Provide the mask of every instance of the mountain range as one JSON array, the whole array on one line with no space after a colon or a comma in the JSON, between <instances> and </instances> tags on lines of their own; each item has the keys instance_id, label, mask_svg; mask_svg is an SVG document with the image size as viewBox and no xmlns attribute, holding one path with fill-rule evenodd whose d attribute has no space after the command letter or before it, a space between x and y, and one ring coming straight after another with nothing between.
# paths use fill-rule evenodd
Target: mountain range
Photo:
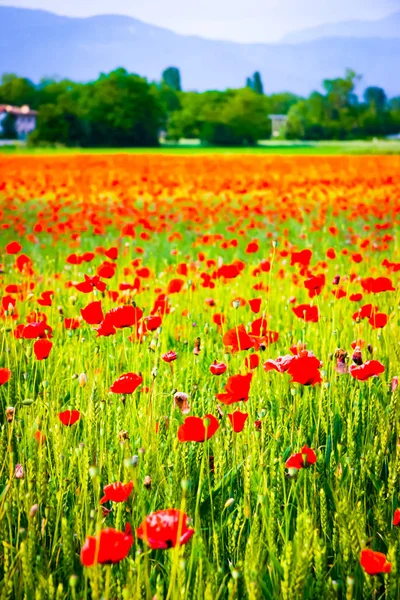
<instances>
[{"instance_id":1,"label":"mountain range","mask_svg":"<svg viewBox=\"0 0 400 600\"><path fill-rule=\"evenodd\" d=\"M96 78L99 73L122 67L153 80L159 80L162 70L170 65L180 67L183 89L188 90L224 89L244 85L246 78L258 69L261 73L265 92L291 91L303 95L320 88L322 79L342 76L347 66L362 75L361 88L376 84L383 87L389 96L400 95L400 12L387 19L372 22L350 21L340 24L323 26L287 35L280 43L246 44L181 35L127 16L103 15L85 18L64 17L46 11L0 6L0 74L13 73L38 81L44 77L69 78L80 82Z\"/></svg>"}]
</instances>

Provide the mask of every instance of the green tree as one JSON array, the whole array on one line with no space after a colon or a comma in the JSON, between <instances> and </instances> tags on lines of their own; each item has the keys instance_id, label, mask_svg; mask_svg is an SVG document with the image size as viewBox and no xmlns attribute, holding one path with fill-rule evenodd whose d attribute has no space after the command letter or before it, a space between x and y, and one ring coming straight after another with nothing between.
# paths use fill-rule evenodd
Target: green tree
<instances>
[{"instance_id":1,"label":"green tree","mask_svg":"<svg viewBox=\"0 0 400 600\"><path fill-rule=\"evenodd\" d=\"M381 87L371 86L365 89L364 96L364 100L368 107L372 109L377 113L383 113L387 106L387 99L385 91Z\"/></svg>"},{"instance_id":2,"label":"green tree","mask_svg":"<svg viewBox=\"0 0 400 600\"><path fill-rule=\"evenodd\" d=\"M81 101L81 116L86 122L88 126L88 137L85 141L85 145L96 146L115 146L119 147L140 146L158 146L158 133L164 117L160 102L145 79L129 73L124 69L120 68L106 75L102 74L97 80L84 86Z\"/></svg>"},{"instance_id":3,"label":"green tree","mask_svg":"<svg viewBox=\"0 0 400 600\"><path fill-rule=\"evenodd\" d=\"M256 71L253 75L252 77L247 77L246 80L246 87L252 90L256 93L261 95L264 93L262 81L260 72Z\"/></svg>"},{"instance_id":4,"label":"green tree","mask_svg":"<svg viewBox=\"0 0 400 600\"><path fill-rule=\"evenodd\" d=\"M253 76L253 88L254 92L258 94L262 94L264 93L261 75L258 71L256 71Z\"/></svg>"},{"instance_id":5,"label":"green tree","mask_svg":"<svg viewBox=\"0 0 400 600\"><path fill-rule=\"evenodd\" d=\"M173 90L177 92L182 91L181 84L180 70L176 67L168 67L163 71L162 76L162 82Z\"/></svg>"},{"instance_id":6,"label":"green tree","mask_svg":"<svg viewBox=\"0 0 400 600\"><path fill-rule=\"evenodd\" d=\"M32 108L37 108L38 104L37 100L38 100L36 88L34 84L29 79L20 77L14 74L4 74L1 79L0 88L0 104L6 104L18 106L28 105Z\"/></svg>"}]
</instances>

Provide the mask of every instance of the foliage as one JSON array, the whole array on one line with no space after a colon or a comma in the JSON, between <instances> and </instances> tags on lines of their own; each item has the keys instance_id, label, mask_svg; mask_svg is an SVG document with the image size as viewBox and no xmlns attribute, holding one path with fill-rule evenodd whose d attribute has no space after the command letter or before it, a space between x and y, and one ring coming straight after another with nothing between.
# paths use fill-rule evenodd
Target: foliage
<instances>
[{"instance_id":1,"label":"foliage","mask_svg":"<svg viewBox=\"0 0 400 600\"><path fill-rule=\"evenodd\" d=\"M270 114L288 114L285 136L289 139L312 140L344 140L386 136L400 132L400 98L388 99L383 89L371 86L366 89L361 100L354 92L361 78L349 69L343 78L325 79L322 84L323 91L315 91L304 99L288 92L264 94L260 73L256 72L246 80L246 88L202 92L181 92L180 70L171 66L162 73L161 82L148 83L145 79L121 69L102 75L96 80L85 84L64 80L59 81L44 79L35 85L27 79L8 74L3 76L0 86L0 103L20 105L25 104L39 110L38 128L30 137L31 144L60 143L67 146L96 147L114 147L157 146L160 131L164 130L168 139L174 141L185 138L196 138L207 144L233 146L249 146L271 135Z\"/></svg>"},{"instance_id":2,"label":"foliage","mask_svg":"<svg viewBox=\"0 0 400 600\"><path fill-rule=\"evenodd\" d=\"M261 76L261 75L257 70L253 75L252 77L248 77L246 80L246 87L252 89L255 93L260 94L264 94Z\"/></svg>"},{"instance_id":3,"label":"foliage","mask_svg":"<svg viewBox=\"0 0 400 600\"><path fill-rule=\"evenodd\" d=\"M162 72L162 82L167 86L176 92L182 91L181 83L180 70L176 67L169 67Z\"/></svg>"}]
</instances>

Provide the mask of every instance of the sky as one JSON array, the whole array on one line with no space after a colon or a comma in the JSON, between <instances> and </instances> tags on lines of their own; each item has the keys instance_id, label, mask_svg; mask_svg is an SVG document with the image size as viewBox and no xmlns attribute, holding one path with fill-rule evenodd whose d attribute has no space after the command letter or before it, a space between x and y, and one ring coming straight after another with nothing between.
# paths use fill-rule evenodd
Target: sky
<instances>
[{"instance_id":1,"label":"sky","mask_svg":"<svg viewBox=\"0 0 400 600\"><path fill-rule=\"evenodd\" d=\"M152 24L170 29L178 33L196 35L209 38L231 40L241 42L274 42L279 40L287 33L326 23L354 19L375 20L400 10L400 0L68 0L67 2L58 0L0 0L0 5L45 9L62 15L83 17L101 14L121 14L131 16Z\"/></svg>"}]
</instances>

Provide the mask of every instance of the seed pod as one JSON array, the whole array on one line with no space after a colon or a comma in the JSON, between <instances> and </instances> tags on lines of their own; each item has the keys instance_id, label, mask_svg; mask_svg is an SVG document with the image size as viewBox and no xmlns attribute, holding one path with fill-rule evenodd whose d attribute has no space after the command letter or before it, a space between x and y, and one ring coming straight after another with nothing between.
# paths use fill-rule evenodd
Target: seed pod
<instances>
[{"instance_id":1,"label":"seed pod","mask_svg":"<svg viewBox=\"0 0 400 600\"><path fill-rule=\"evenodd\" d=\"M11 423L13 421L15 413L15 408L13 407L7 407L5 413L6 419L8 423Z\"/></svg>"}]
</instances>

